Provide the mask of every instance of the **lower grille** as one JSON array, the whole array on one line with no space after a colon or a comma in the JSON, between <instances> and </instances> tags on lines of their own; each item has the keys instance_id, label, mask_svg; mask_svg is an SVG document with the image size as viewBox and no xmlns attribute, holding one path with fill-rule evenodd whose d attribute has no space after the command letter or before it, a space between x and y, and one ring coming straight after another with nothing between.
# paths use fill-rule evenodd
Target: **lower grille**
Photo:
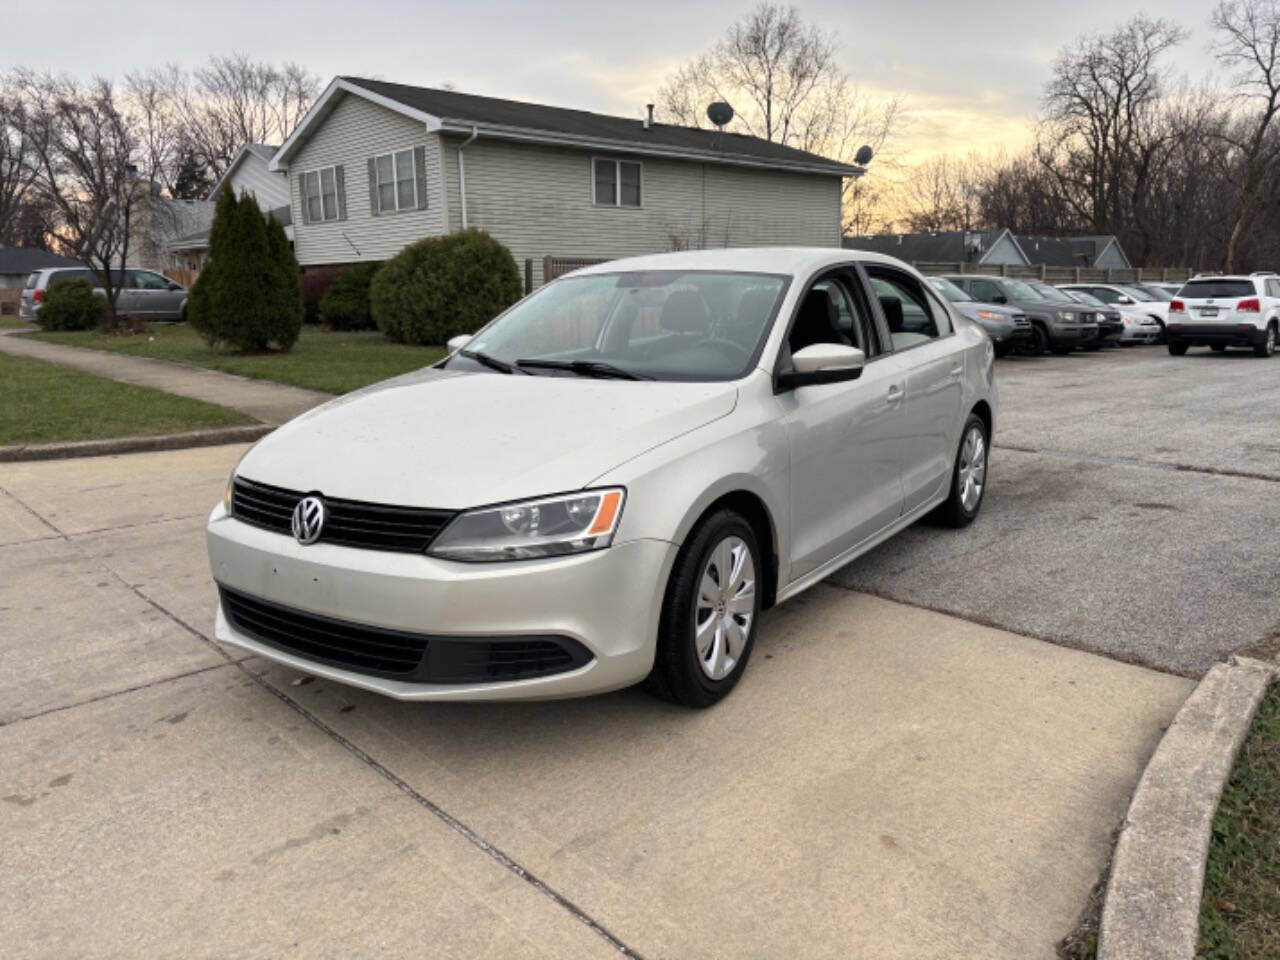
<instances>
[{"instance_id":1,"label":"lower grille","mask_svg":"<svg viewBox=\"0 0 1280 960\"><path fill-rule=\"evenodd\" d=\"M469 638L428 635L358 624L297 610L219 586L223 611L234 629L269 646L306 659L368 675L419 683L480 683L530 679L574 670L592 661L592 654L579 642L560 636Z\"/></svg>"}]
</instances>

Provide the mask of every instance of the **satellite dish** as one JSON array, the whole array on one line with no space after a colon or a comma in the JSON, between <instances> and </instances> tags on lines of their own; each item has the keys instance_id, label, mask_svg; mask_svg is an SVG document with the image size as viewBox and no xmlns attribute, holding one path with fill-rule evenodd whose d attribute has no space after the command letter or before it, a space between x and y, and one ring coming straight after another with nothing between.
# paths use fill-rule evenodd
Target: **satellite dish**
<instances>
[{"instance_id":1,"label":"satellite dish","mask_svg":"<svg viewBox=\"0 0 1280 960\"><path fill-rule=\"evenodd\" d=\"M734 114L733 108L726 102L717 101L710 104L707 108L707 115L711 122L717 127L722 128L733 120Z\"/></svg>"},{"instance_id":2,"label":"satellite dish","mask_svg":"<svg viewBox=\"0 0 1280 960\"><path fill-rule=\"evenodd\" d=\"M873 149L868 145L864 145L858 149L854 159L859 166L864 166L870 162L873 156Z\"/></svg>"}]
</instances>

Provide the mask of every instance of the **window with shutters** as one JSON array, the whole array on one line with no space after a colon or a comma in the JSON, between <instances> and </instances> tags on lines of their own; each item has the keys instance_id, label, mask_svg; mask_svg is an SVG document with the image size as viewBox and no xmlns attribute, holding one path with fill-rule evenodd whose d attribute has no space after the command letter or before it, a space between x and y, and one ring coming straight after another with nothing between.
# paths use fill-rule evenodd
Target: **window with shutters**
<instances>
[{"instance_id":1,"label":"window with shutters","mask_svg":"<svg viewBox=\"0 0 1280 960\"><path fill-rule=\"evenodd\" d=\"M641 162L598 158L593 158L592 167L592 195L594 204L600 206L630 207L637 208L642 207L642 166Z\"/></svg>"},{"instance_id":2,"label":"window with shutters","mask_svg":"<svg viewBox=\"0 0 1280 960\"><path fill-rule=\"evenodd\" d=\"M373 192L376 199L376 212L380 214L419 208L418 179L415 170L415 151L411 148L373 157Z\"/></svg>"},{"instance_id":3,"label":"window with shutters","mask_svg":"<svg viewBox=\"0 0 1280 960\"><path fill-rule=\"evenodd\" d=\"M304 172L301 177L303 215L305 222L320 222L340 219L339 188L339 177L336 165L314 170Z\"/></svg>"}]
</instances>

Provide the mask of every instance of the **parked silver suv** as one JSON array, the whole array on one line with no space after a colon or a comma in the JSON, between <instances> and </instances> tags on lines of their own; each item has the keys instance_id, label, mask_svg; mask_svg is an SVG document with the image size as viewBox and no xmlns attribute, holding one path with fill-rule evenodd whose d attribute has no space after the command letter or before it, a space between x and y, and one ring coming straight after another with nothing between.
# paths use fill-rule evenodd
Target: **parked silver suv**
<instances>
[{"instance_id":1,"label":"parked silver suv","mask_svg":"<svg viewBox=\"0 0 1280 960\"><path fill-rule=\"evenodd\" d=\"M188 292L185 287L154 271L138 268L126 268L121 284L119 270L112 271L116 284L120 289L116 307L119 313L145 320L185 321ZM98 273L88 268L63 267L38 270L30 275L21 293L19 312L21 318L29 322L35 322L36 315L51 284L71 279L82 279L88 281L97 293L105 294Z\"/></svg>"},{"instance_id":2,"label":"parked silver suv","mask_svg":"<svg viewBox=\"0 0 1280 960\"><path fill-rule=\"evenodd\" d=\"M1248 275L1200 275L1186 282L1170 305L1169 320L1166 326L1168 351L1173 355L1182 356L1192 346L1207 346L1216 351L1223 351L1229 346L1251 346L1256 356L1269 357L1274 354L1280 330L1280 277L1273 273L1255 273Z\"/></svg>"}]
</instances>

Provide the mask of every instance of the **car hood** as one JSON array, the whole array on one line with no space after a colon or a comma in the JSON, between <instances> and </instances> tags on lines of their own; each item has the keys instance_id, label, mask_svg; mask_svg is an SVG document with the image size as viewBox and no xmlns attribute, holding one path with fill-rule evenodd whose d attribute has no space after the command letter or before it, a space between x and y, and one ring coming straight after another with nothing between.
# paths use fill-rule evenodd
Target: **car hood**
<instances>
[{"instance_id":1,"label":"car hood","mask_svg":"<svg viewBox=\"0 0 1280 960\"><path fill-rule=\"evenodd\" d=\"M508 375L427 369L387 381L332 401L293 420L259 442L243 459L236 474L263 483L336 497L400 505L456 509L578 489L625 461L732 412L737 401L735 384L600 380L572 377Z\"/></svg>"}]
</instances>

